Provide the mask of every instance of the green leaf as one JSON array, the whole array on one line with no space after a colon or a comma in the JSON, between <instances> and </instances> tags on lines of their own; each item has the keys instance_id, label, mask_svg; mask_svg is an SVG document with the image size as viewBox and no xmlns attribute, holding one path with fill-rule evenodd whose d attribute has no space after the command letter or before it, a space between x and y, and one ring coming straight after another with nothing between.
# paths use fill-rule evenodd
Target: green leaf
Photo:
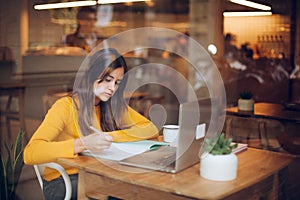
<instances>
[{"instance_id":1,"label":"green leaf","mask_svg":"<svg viewBox=\"0 0 300 200\"><path fill-rule=\"evenodd\" d=\"M227 155L225 154L230 154L231 153L231 149L226 149L223 153L223 154Z\"/></svg>"},{"instance_id":2,"label":"green leaf","mask_svg":"<svg viewBox=\"0 0 300 200\"><path fill-rule=\"evenodd\" d=\"M7 186L6 172L5 167L5 163L4 159L0 153L1 164L0 169L0 174L1 172L0 177L1 175L0 180L0 187L1 185L0 189L1 195L0 194L1 199L8 199Z\"/></svg>"},{"instance_id":3,"label":"green leaf","mask_svg":"<svg viewBox=\"0 0 300 200\"><path fill-rule=\"evenodd\" d=\"M9 147L8 148L8 144L5 144L5 145L7 152L7 156L5 168L6 170L6 177L8 192L8 194L10 194L12 182L13 176L13 172L12 165L13 167L12 158L13 160L12 156L12 152L11 151L13 146Z\"/></svg>"},{"instance_id":4,"label":"green leaf","mask_svg":"<svg viewBox=\"0 0 300 200\"><path fill-rule=\"evenodd\" d=\"M238 143L236 143L232 145L231 148L234 149L238 147Z\"/></svg>"},{"instance_id":5,"label":"green leaf","mask_svg":"<svg viewBox=\"0 0 300 200\"><path fill-rule=\"evenodd\" d=\"M16 142L14 146L15 147L14 150L14 158L16 158L18 154L22 151L23 147L23 139L24 133L22 130L18 135L16 139Z\"/></svg>"},{"instance_id":6,"label":"green leaf","mask_svg":"<svg viewBox=\"0 0 300 200\"><path fill-rule=\"evenodd\" d=\"M15 159L14 168L14 174L13 189L15 191L18 185L18 181L20 177L22 169L24 165L23 156L23 151L19 152L19 153Z\"/></svg>"},{"instance_id":7,"label":"green leaf","mask_svg":"<svg viewBox=\"0 0 300 200\"><path fill-rule=\"evenodd\" d=\"M220 147L222 147L224 142L224 136L225 135L221 134L218 140L218 143Z\"/></svg>"}]
</instances>

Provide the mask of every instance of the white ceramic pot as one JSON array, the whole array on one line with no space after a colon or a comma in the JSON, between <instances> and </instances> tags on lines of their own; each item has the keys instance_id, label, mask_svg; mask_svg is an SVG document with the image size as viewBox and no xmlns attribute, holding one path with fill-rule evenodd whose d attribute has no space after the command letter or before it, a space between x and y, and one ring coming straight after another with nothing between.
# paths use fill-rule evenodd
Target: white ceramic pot
<instances>
[{"instance_id":1,"label":"white ceramic pot","mask_svg":"<svg viewBox=\"0 0 300 200\"><path fill-rule=\"evenodd\" d=\"M254 100L252 99L238 99L238 109L242 111L253 111L254 109Z\"/></svg>"},{"instance_id":2,"label":"white ceramic pot","mask_svg":"<svg viewBox=\"0 0 300 200\"><path fill-rule=\"evenodd\" d=\"M218 181L227 181L235 179L237 175L238 160L236 155L233 153L226 155L214 155L207 153L205 153L201 155L200 169L200 175L204 178L211 180Z\"/></svg>"}]
</instances>

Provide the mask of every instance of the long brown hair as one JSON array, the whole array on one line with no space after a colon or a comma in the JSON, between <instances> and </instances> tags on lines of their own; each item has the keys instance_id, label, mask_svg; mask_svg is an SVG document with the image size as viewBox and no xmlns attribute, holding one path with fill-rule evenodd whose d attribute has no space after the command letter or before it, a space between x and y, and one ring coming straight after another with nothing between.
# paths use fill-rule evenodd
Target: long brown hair
<instances>
[{"instance_id":1,"label":"long brown hair","mask_svg":"<svg viewBox=\"0 0 300 200\"><path fill-rule=\"evenodd\" d=\"M115 69L123 67L124 71L124 76L115 93L108 101L104 102L100 101L100 103L96 106L100 106L100 124L102 131L108 132L122 129L122 117L127 108L127 105L124 99L123 93L127 82L128 76L127 74L128 68L124 58L114 49L110 48L105 48L94 53L86 59L83 65L86 65L86 69L81 69L77 75L76 80L74 84L73 95L73 100L75 103L76 107L79 111L79 123L82 134L86 135L92 132L89 125L92 125L94 115L93 115L95 107L94 82L100 78L105 76ZM79 101L79 106L78 104L76 99L80 100Z\"/></svg>"}]
</instances>

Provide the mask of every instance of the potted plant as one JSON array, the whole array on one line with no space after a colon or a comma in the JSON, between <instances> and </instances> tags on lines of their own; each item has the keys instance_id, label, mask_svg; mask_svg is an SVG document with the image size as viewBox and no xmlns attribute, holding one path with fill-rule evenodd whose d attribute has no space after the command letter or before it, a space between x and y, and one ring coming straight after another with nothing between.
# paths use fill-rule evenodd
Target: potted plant
<instances>
[{"instance_id":1,"label":"potted plant","mask_svg":"<svg viewBox=\"0 0 300 200\"><path fill-rule=\"evenodd\" d=\"M0 164L0 195L1 199L17 199L16 192L17 187L24 163L23 158L23 142L24 132L22 131L21 130L17 137L15 143L9 146L7 143L5 143L6 153L4 156L4 151L1 151L0 158L1 163Z\"/></svg>"},{"instance_id":2,"label":"potted plant","mask_svg":"<svg viewBox=\"0 0 300 200\"><path fill-rule=\"evenodd\" d=\"M218 139L212 138L214 139L206 138L204 141L204 153L201 155L200 174L203 177L210 180L221 181L227 181L235 179L237 175L238 160L236 155L231 151L237 147L238 143L232 144L232 138L226 139L223 132Z\"/></svg>"},{"instance_id":3,"label":"potted plant","mask_svg":"<svg viewBox=\"0 0 300 200\"><path fill-rule=\"evenodd\" d=\"M240 98L238 100L238 109L242 111L253 111L254 109L254 103L253 94L251 92L247 91L240 93Z\"/></svg>"}]
</instances>

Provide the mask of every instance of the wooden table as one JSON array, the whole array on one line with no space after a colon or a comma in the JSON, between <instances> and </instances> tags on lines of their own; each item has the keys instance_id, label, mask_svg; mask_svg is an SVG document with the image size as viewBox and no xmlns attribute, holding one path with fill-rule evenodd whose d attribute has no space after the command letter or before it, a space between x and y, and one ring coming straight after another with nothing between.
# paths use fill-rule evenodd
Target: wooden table
<instances>
[{"instance_id":1,"label":"wooden table","mask_svg":"<svg viewBox=\"0 0 300 200\"><path fill-rule=\"evenodd\" d=\"M143 170L139 173L127 172L131 169L139 170L137 168L133 168L122 166L114 162L109 162L105 164L92 157L80 156L74 159L60 159L59 161L64 164L75 167L79 169L78 199L86 199L89 197L97 199L102 199L104 194L125 199L221 199L258 199L263 196L267 199L278 199L283 194L280 186L284 186L284 181L286 180L285 173L288 164L292 161L292 157L287 155L264 150L248 148L248 150L238 154L238 174L236 180L221 182L207 180L201 177L199 171L199 163L183 171L176 174L172 174L154 171L147 171Z\"/></svg>"},{"instance_id":2,"label":"wooden table","mask_svg":"<svg viewBox=\"0 0 300 200\"><path fill-rule=\"evenodd\" d=\"M263 103L255 103L254 107L254 111L240 111L239 112L238 107L231 107L226 109L226 113L230 115L232 115L244 117L261 118L272 119L278 120L282 122L299 123L300 123L300 112L296 111L289 110L284 108L284 106L280 104L270 103L265 103L261 102Z\"/></svg>"},{"instance_id":3,"label":"wooden table","mask_svg":"<svg viewBox=\"0 0 300 200\"><path fill-rule=\"evenodd\" d=\"M281 104L269 103L255 103L254 107L254 111L242 111L238 110L238 107L231 107L226 109L227 116L226 119L226 135L228 132L229 136L231 132L231 124L234 117L240 118L249 119L249 122L254 119L257 122L259 135L261 139L262 147L267 150L270 147L269 142L269 137L266 132L266 123L271 120L275 120L281 123L284 127L284 132L277 137L278 141L284 149L291 153L300 154L300 136L299 132L300 122L300 112L287 109Z\"/></svg>"}]
</instances>

